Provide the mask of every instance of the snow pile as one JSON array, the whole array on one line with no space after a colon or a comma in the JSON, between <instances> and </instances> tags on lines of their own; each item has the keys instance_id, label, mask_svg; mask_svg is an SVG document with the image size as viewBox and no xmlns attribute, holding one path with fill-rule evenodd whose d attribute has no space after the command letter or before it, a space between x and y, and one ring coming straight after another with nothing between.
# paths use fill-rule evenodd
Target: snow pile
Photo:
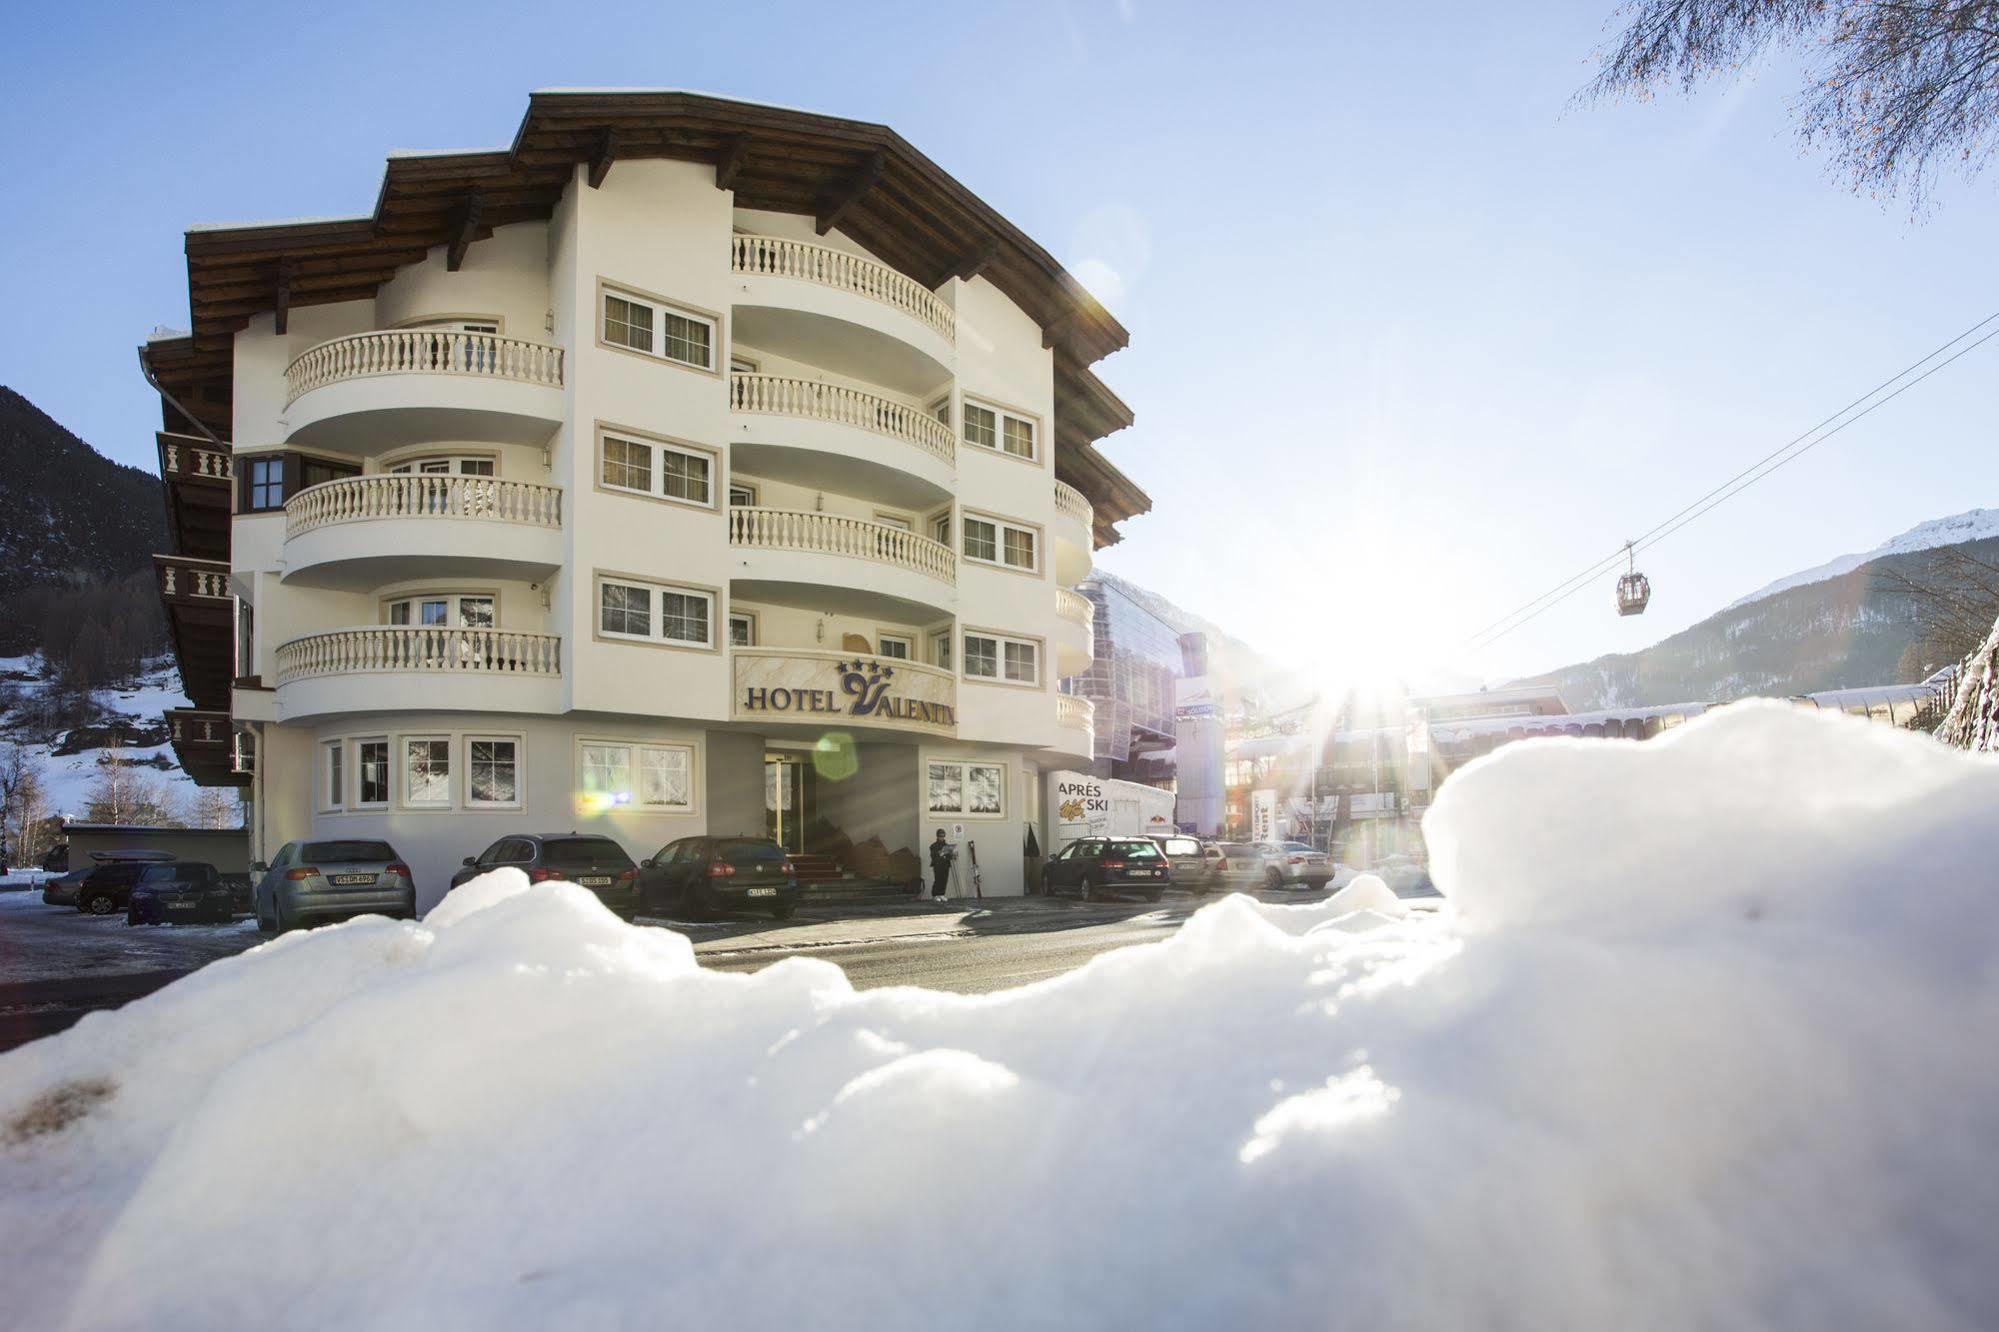
<instances>
[{"instance_id":1,"label":"snow pile","mask_svg":"<svg viewBox=\"0 0 1999 1332\"><path fill-rule=\"evenodd\" d=\"M1962 663L1956 699L1949 714L1936 732L1936 738L1955 747L1982 752L1999 751L1999 622L1995 622L1992 633Z\"/></svg>"},{"instance_id":2,"label":"snow pile","mask_svg":"<svg viewBox=\"0 0 1999 1332\"><path fill-rule=\"evenodd\" d=\"M457 891L420 924L371 919L278 940L0 1060L0 1243L0 1305L17 1325L79 1328L563 1327L1935 1328L1999 1326L1999 1170L1998 954L1999 764L1851 719L1751 703L1719 711L1652 742L1557 740L1516 745L1466 767L1447 784L1426 829L1450 913L1408 912L1364 879L1322 906L1270 907L1233 897L1202 910L1173 936L1014 992L966 997L909 989L853 993L832 964L795 957L750 976L700 971L684 937L619 923L582 890L499 873Z\"/></svg>"}]
</instances>

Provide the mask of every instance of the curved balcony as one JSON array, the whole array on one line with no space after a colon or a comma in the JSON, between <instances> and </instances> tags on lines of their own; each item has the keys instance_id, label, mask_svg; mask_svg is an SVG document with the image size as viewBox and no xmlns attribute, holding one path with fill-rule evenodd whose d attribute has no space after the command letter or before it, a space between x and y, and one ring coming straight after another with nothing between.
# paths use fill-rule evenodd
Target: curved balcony
<instances>
[{"instance_id":1,"label":"curved balcony","mask_svg":"<svg viewBox=\"0 0 1999 1332\"><path fill-rule=\"evenodd\" d=\"M893 268L861 255L806 241L759 235L736 235L731 238L730 268L736 282L734 338L739 342L916 394L931 392L950 376L955 357L955 310L933 292Z\"/></svg>"},{"instance_id":2,"label":"curved balcony","mask_svg":"<svg viewBox=\"0 0 1999 1332\"><path fill-rule=\"evenodd\" d=\"M367 588L414 577L472 575L535 580L563 564L561 488L481 476L380 474L322 482L299 492L286 503L285 582L309 586Z\"/></svg>"},{"instance_id":3,"label":"curved balcony","mask_svg":"<svg viewBox=\"0 0 1999 1332\"><path fill-rule=\"evenodd\" d=\"M824 611L902 613L906 622L919 622L955 607L956 555L949 546L902 528L836 514L739 506L728 511L729 543L740 559L731 581L737 594L752 599L814 606Z\"/></svg>"},{"instance_id":4,"label":"curved balcony","mask_svg":"<svg viewBox=\"0 0 1999 1332\"><path fill-rule=\"evenodd\" d=\"M737 464L748 472L786 477L817 488L873 497L898 507L921 509L949 501L954 483L957 442L955 431L918 407L860 390L816 380L752 373L730 374L730 410L734 415L732 452Z\"/></svg>"},{"instance_id":5,"label":"curved balcony","mask_svg":"<svg viewBox=\"0 0 1999 1332\"><path fill-rule=\"evenodd\" d=\"M332 713L404 710L462 710L550 713L562 711L561 640L558 635L497 629L384 626L364 626L309 634L280 645L275 655L278 712L283 721Z\"/></svg>"},{"instance_id":6,"label":"curved balcony","mask_svg":"<svg viewBox=\"0 0 1999 1332\"><path fill-rule=\"evenodd\" d=\"M406 329L363 333L330 340L305 351L286 368L286 439L372 455L410 443L439 439L476 439L497 442L542 442L564 417L564 354L562 348L491 334L435 329Z\"/></svg>"},{"instance_id":7,"label":"curved balcony","mask_svg":"<svg viewBox=\"0 0 1999 1332\"><path fill-rule=\"evenodd\" d=\"M1090 571L1094 546L1092 506L1087 498L1072 486L1058 480L1054 484L1055 522L1052 529L1056 544L1056 574L1058 583L1070 588L1086 577Z\"/></svg>"},{"instance_id":8,"label":"curved balcony","mask_svg":"<svg viewBox=\"0 0 1999 1332\"><path fill-rule=\"evenodd\" d=\"M1086 597L1070 589L1058 587L1055 593L1057 623L1054 638L1057 676L1064 677L1079 674L1089 669L1094 653L1093 621L1095 605Z\"/></svg>"},{"instance_id":9,"label":"curved balcony","mask_svg":"<svg viewBox=\"0 0 1999 1332\"><path fill-rule=\"evenodd\" d=\"M1091 700L1077 695L1059 693L1055 696L1057 703L1057 725L1066 729L1092 730L1094 722L1094 705Z\"/></svg>"}]
</instances>

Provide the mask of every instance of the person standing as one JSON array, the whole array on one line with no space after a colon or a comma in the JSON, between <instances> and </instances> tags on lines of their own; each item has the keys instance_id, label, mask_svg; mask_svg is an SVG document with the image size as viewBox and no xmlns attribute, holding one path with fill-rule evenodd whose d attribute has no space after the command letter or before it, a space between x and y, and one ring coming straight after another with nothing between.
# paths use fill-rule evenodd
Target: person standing
<instances>
[{"instance_id":1,"label":"person standing","mask_svg":"<svg viewBox=\"0 0 1999 1332\"><path fill-rule=\"evenodd\" d=\"M933 843L929 846L929 861L932 873L932 898L939 900L944 899L952 864L955 857L955 848L947 842L944 828L937 828Z\"/></svg>"}]
</instances>

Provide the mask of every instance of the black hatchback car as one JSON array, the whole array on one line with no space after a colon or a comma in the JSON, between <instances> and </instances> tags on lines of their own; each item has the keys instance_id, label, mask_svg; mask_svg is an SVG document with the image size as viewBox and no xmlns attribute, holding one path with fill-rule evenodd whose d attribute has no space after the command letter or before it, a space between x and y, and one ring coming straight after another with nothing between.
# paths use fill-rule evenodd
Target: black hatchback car
<instances>
[{"instance_id":1,"label":"black hatchback car","mask_svg":"<svg viewBox=\"0 0 1999 1332\"><path fill-rule=\"evenodd\" d=\"M510 836L499 838L477 857L465 857L461 868L452 877L450 887L455 888L487 872L506 866L523 870L532 882L562 880L576 883L594 892L612 911L628 920L637 912L639 871L628 853L611 837L575 833Z\"/></svg>"},{"instance_id":2,"label":"black hatchback car","mask_svg":"<svg viewBox=\"0 0 1999 1332\"><path fill-rule=\"evenodd\" d=\"M212 864L179 861L147 866L130 892L127 913L127 924L226 923L235 917L236 892Z\"/></svg>"},{"instance_id":3,"label":"black hatchback car","mask_svg":"<svg viewBox=\"0 0 1999 1332\"><path fill-rule=\"evenodd\" d=\"M152 868L170 867L170 863L151 863L140 861L115 861L99 865L90 871L77 890L77 909L83 913L102 916L113 914L128 907L132 890L143 873Z\"/></svg>"},{"instance_id":4,"label":"black hatchback car","mask_svg":"<svg viewBox=\"0 0 1999 1332\"><path fill-rule=\"evenodd\" d=\"M1043 865L1044 893L1051 895L1070 890L1086 901L1106 892L1136 892L1155 902L1172 883L1170 864L1158 844L1149 838L1080 838L1070 843Z\"/></svg>"},{"instance_id":5,"label":"black hatchback car","mask_svg":"<svg viewBox=\"0 0 1999 1332\"><path fill-rule=\"evenodd\" d=\"M706 919L724 910L767 910L777 920L791 917L802 892L789 854L771 838L740 836L696 836L673 842L641 863L639 878L640 910L649 915L681 913L691 919Z\"/></svg>"}]
</instances>

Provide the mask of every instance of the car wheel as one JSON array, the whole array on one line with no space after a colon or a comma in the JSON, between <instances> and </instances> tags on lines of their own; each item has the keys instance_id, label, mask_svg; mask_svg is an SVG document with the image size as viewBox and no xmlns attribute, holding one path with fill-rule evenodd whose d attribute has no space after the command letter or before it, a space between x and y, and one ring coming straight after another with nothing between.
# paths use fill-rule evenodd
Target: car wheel
<instances>
[{"instance_id":1,"label":"car wheel","mask_svg":"<svg viewBox=\"0 0 1999 1332\"><path fill-rule=\"evenodd\" d=\"M1085 876L1080 880L1078 894L1080 900L1087 902L1095 899L1097 888L1091 876Z\"/></svg>"},{"instance_id":2,"label":"car wheel","mask_svg":"<svg viewBox=\"0 0 1999 1332\"><path fill-rule=\"evenodd\" d=\"M1267 890L1281 890L1285 884L1280 872L1273 867L1266 871L1265 881Z\"/></svg>"},{"instance_id":3,"label":"car wheel","mask_svg":"<svg viewBox=\"0 0 1999 1332\"><path fill-rule=\"evenodd\" d=\"M84 900L84 910L89 914L100 916L109 915L115 909L115 903L111 895L99 892L91 895Z\"/></svg>"}]
</instances>

